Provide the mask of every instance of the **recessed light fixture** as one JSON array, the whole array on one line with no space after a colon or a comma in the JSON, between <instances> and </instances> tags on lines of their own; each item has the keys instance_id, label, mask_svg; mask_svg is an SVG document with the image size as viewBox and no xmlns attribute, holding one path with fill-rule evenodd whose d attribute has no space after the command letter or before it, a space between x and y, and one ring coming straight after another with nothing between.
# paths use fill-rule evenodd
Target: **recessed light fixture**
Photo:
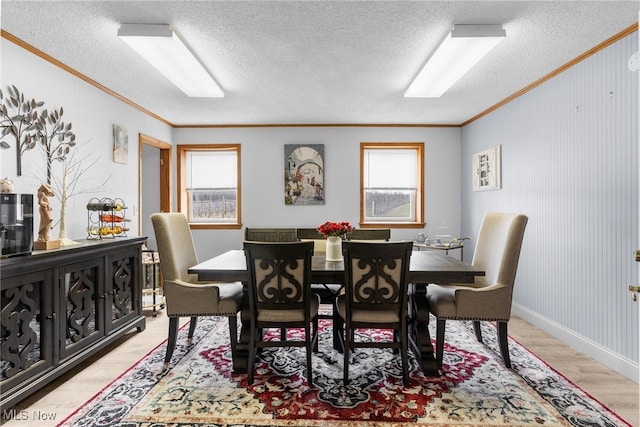
<instances>
[{"instance_id":1,"label":"recessed light fixture","mask_svg":"<svg viewBox=\"0 0 640 427\"><path fill-rule=\"evenodd\" d=\"M117 35L179 88L189 97L224 97L224 93L213 78L184 43L168 24L121 24Z\"/></svg>"},{"instance_id":2,"label":"recessed light fixture","mask_svg":"<svg viewBox=\"0 0 640 427\"><path fill-rule=\"evenodd\" d=\"M505 37L506 33L501 25L456 25L430 58L414 80L404 93L404 97L439 97L443 94Z\"/></svg>"}]
</instances>

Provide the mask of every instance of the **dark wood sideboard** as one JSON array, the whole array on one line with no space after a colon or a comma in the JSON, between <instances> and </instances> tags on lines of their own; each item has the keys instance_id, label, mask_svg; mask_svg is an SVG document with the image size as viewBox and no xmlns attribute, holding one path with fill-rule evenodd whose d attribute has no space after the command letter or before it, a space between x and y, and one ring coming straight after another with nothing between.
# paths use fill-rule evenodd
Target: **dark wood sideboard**
<instances>
[{"instance_id":1,"label":"dark wood sideboard","mask_svg":"<svg viewBox=\"0 0 640 427\"><path fill-rule=\"evenodd\" d=\"M147 237L133 237L84 241L80 244L47 251L36 251L31 255L14 257L0 260L1 320L0 353L0 407L5 411L134 328L141 332L145 329L145 318L142 311L142 273L141 248Z\"/></svg>"}]
</instances>

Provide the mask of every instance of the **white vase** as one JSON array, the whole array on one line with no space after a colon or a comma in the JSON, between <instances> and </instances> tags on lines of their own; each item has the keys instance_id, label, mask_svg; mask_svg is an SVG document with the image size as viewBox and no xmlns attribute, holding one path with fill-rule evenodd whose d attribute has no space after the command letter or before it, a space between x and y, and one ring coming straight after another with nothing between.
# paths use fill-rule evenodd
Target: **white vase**
<instances>
[{"instance_id":1,"label":"white vase","mask_svg":"<svg viewBox=\"0 0 640 427\"><path fill-rule=\"evenodd\" d=\"M326 244L326 261L342 261L343 257L342 252L342 238L335 236L328 236Z\"/></svg>"}]
</instances>

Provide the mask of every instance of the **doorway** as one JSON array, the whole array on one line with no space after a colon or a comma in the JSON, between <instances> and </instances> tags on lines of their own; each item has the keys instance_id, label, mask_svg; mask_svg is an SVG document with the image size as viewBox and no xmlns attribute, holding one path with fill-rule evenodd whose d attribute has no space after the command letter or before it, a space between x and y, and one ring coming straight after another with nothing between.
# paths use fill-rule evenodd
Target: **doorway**
<instances>
[{"instance_id":1,"label":"doorway","mask_svg":"<svg viewBox=\"0 0 640 427\"><path fill-rule=\"evenodd\" d=\"M147 247L155 249L156 245L154 232L150 219L150 215L155 212L170 212L172 207L171 172L172 145L143 134L139 134L139 186L138 190L140 211L138 227L140 236L147 236Z\"/></svg>"}]
</instances>

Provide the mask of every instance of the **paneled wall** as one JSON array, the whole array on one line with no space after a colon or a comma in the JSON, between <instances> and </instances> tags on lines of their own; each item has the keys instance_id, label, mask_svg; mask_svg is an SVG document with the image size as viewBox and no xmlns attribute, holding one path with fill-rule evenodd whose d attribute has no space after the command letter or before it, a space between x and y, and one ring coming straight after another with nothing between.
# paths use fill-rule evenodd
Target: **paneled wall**
<instances>
[{"instance_id":1,"label":"paneled wall","mask_svg":"<svg viewBox=\"0 0 640 427\"><path fill-rule=\"evenodd\" d=\"M490 114L464 127L462 131L462 231L476 236L484 212L493 211L521 212L529 216L514 294L515 313L557 336L638 382L638 304L632 302L626 286L638 282L638 266L633 260L633 250L640 248L638 240L638 74L628 70L627 61L638 48L638 36L636 32L576 65ZM499 144L502 149L502 190L472 192L471 158L473 154Z\"/></svg>"}]
</instances>

